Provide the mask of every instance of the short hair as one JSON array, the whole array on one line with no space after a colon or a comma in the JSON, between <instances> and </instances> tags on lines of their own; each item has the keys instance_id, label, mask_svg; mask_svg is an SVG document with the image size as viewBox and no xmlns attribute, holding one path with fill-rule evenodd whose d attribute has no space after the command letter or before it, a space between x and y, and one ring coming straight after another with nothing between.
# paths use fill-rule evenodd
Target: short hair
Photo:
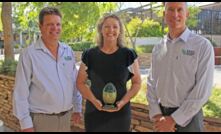
<instances>
[{"instance_id":1,"label":"short hair","mask_svg":"<svg viewBox=\"0 0 221 134\"><path fill-rule=\"evenodd\" d=\"M169 2L162 2L164 7L167 5L165 4ZM187 2L184 2L186 6L187 8Z\"/></svg>"},{"instance_id":2,"label":"short hair","mask_svg":"<svg viewBox=\"0 0 221 134\"><path fill-rule=\"evenodd\" d=\"M107 20L109 18L113 18L117 20L119 24L120 28L120 32L119 36L117 40L117 44L119 47L123 47L124 41L124 31L123 24L120 18L115 14L106 14L100 19L99 20L97 24L97 36L96 40L97 44L99 47L103 47L103 36L101 30L102 32L102 27L106 19Z\"/></svg>"},{"instance_id":3,"label":"short hair","mask_svg":"<svg viewBox=\"0 0 221 134\"><path fill-rule=\"evenodd\" d=\"M56 15L60 17L61 19L62 17L62 16L60 12L57 8L53 7L46 7L42 9L39 14L39 23L42 24L43 24L43 22L44 16L49 15Z\"/></svg>"}]
</instances>

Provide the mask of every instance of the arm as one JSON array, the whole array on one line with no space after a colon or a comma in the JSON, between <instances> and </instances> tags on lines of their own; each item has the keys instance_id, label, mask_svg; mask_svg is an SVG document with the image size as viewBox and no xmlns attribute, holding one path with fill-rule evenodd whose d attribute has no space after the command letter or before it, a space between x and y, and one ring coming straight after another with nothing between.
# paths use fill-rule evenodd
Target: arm
<instances>
[{"instance_id":1,"label":"arm","mask_svg":"<svg viewBox=\"0 0 221 134\"><path fill-rule=\"evenodd\" d=\"M80 67L77 78L77 89L79 90L83 97L84 98L90 101L98 110L102 110L102 103L98 100L97 99L93 94L91 90L86 84L87 76L86 67L84 63L82 62L80 66Z\"/></svg>"},{"instance_id":2,"label":"arm","mask_svg":"<svg viewBox=\"0 0 221 134\"><path fill-rule=\"evenodd\" d=\"M192 90L191 91L188 96L185 100L181 105L179 109L172 114L172 118L176 121L176 123L182 126L186 126L188 122L202 107L208 100L211 93L211 91L213 84L214 64L214 53L213 48L209 43L204 50L201 50L202 52L199 58L198 71L197 69L196 76L196 83Z\"/></svg>"},{"instance_id":3,"label":"arm","mask_svg":"<svg viewBox=\"0 0 221 134\"><path fill-rule=\"evenodd\" d=\"M131 79L132 84L131 87L122 99L118 102L117 103L118 110L120 110L124 105L128 103L131 99L132 98L138 93L141 87L141 79L139 67L138 60L136 59L132 65L133 73L134 74L132 78Z\"/></svg>"},{"instance_id":4,"label":"arm","mask_svg":"<svg viewBox=\"0 0 221 134\"><path fill-rule=\"evenodd\" d=\"M79 123L81 118L82 106L82 97L79 91L76 86L76 80L78 71L77 70L75 64L74 67L74 84L73 99L73 110L72 119L74 124L77 123Z\"/></svg>"},{"instance_id":5,"label":"arm","mask_svg":"<svg viewBox=\"0 0 221 134\"><path fill-rule=\"evenodd\" d=\"M30 115L28 97L29 99L29 88L31 83L32 69L31 60L26 50L25 52L20 55L19 61L17 66L15 82L15 85L13 93L13 113L18 119L19 120L22 131L30 130L30 128L33 128L33 124L32 119Z\"/></svg>"},{"instance_id":6,"label":"arm","mask_svg":"<svg viewBox=\"0 0 221 134\"><path fill-rule=\"evenodd\" d=\"M74 72L73 76L74 74L74 82L73 80L74 84L73 97L73 112L76 113L81 113L82 111L82 97L78 90L76 86L76 81L78 73L78 71L75 64L74 65L73 72ZM69 49L72 51L73 55L74 62L72 63L76 63L74 51L73 52L71 48Z\"/></svg>"},{"instance_id":7,"label":"arm","mask_svg":"<svg viewBox=\"0 0 221 134\"><path fill-rule=\"evenodd\" d=\"M152 61L150 70L149 75L147 81L147 97L146 95L149 105L149 115L151 120L156 121L160 119L162 115L162 113L159 106L158 101L158 99L156 93L156 69L155 62L156 58L155 60L154 54L152 54ZM151 52L154 53L154 52L155 51Z\"/></svg>"}]
</instances>

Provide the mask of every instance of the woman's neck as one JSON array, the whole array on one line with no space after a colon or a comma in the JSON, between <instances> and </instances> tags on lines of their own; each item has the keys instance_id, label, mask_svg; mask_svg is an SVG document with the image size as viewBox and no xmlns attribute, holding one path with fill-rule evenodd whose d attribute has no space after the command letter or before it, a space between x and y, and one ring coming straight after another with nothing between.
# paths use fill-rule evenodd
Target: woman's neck
<instances>
[{"instance_id":1,"label":"woman's neck","mask_svg":"<svg viewBox=\"0 0 221 134\"><path fill-rule=\"evenodd\" d=\"M119 47L118 47L116 43L112 44L110 43L106 44L108 43L104 44L103 45L101 49L102 51L108 54L114 53Z\"/></svg>"}]
</instances>

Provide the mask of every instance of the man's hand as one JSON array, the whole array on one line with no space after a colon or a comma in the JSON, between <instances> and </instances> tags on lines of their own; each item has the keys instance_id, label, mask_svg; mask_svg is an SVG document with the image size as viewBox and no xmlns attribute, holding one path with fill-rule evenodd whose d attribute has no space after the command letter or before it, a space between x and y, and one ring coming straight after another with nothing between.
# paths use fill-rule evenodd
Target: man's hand
<instances>
[{"instance_id":1,"label":"man's hand","mask_svg":"<svg viewBox=\"0 0 221 134\"><path fill-rule=\"evenodd\" d=\"M72 120L74 125L77 124L79 124L81 119L81 113L77 112L74 112L72 115Z\"/></svg>"},{"instance_id":2,"label":"man's hand","mask_svg":"<svg viewBox=\"0 0 221 134\"><path fill-rule=\"evenodd\" d=\"M162 116L160 119L155 122L154 123L154 129L159 132L175 132L176 130L175 126L176 124L176 123L171 116Z\"/></svg>"},{"instance_id":3,"label":"man's hand","mask_svg":"<svg viewBox=\"0 0 221 134\"><path fill-rule=\"evenodd\" d=\"M34 128L28 128L26 129L22 129L21 132L34 132Z\"/></svg>"},{"instance_id":4,"label":"man's hand","mask_svg":"<svg viewBox=\"0 0 221 134\"><path fill-rule=\"evenodd\" d=\"M153 121L155 122L159 121L162 116L162 114L158 114L153 117Z\"/></svg>"}]
</instances>

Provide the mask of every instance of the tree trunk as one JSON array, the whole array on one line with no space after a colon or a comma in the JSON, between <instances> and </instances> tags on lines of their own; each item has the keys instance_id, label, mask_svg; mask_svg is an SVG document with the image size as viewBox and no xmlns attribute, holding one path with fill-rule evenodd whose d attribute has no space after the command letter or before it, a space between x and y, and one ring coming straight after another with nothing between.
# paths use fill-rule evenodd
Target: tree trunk
<instances>
[{"instance_id":1,"label":"tree trunk","mask_svg":"<svg viewBox=\"0 0 221 134\"><path fill-rule=\"evenodd\" d=\"M13 44L13 40L12 25L12 16L11 18L12 12L12 6L11 2L3 2L2 5L2 13L1 17L3 26L4 44L5 56L5 60L14 60Z\"/></svg>"}]
</instances>

